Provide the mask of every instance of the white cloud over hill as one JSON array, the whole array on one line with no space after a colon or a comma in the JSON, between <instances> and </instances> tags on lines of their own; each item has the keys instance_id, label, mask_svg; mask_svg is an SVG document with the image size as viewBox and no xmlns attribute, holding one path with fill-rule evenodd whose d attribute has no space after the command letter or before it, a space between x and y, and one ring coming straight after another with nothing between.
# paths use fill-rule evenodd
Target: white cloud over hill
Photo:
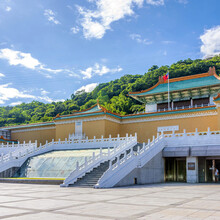
<instances>
[{"instance_id":1,"label":"white cloud over hill","mask_svg":"<svg viewBox=\"0 0 220 220\"><path fill-rule=\"evenodd\" d=\"M90 83L92 84L88 84L84 86L83 86L76 90L76 92L79 91L85 90L85 92L91 92L95 89L98 84L99 83Z\"/></svg>"},{"instance_id":2,"label":"white cloud over hill","mask_svg":"<svg viewBox=\"0 0 220 220\"><path fill-rule=\"evenodd\" d=\"M89 79L93 77L94 75L98 75L100 76L110 73L116 73L122 71L122 68L120 67L112 68L108 68L107 66L97 63L96 62L93 66L89 67L88 68L84 70L80 70L80 72L83 76L83 79Z\"/></svg>"},{"instance_id":3,"label":"white cloud over hill","mask_svg":"<svg viewBox=\"0 0 220 220\"><path fill-rule=\"evenodd\" d=\"M210 57L215 55L220 54L220 26L217 26L210 29L205 30L204 34L200 36L202 43L200 50L204 57L205 58Z\"/></svg>"},{"instance_id":4,"label":"white cloud over hill","mask_svg":"<svg viewBox=\"0 0 220 220\"><path fill-rule=\"evenodd\" d=\"M0 59L3 59L8 61L9 65L16 66L18 65L26 68L39 71L43 73L47 78L51 78L53 76L50 74L65 73L70 73L75 76L78 77L78 75L74 74L71 70L65 69L55 69L47 68L45 64L42 63L37 59L33 57L32 57L31 53L26 53L19 51L13 50L9 48L3 48L5 49L0 49Z\"/></svg>"},{"instance_id":5,"label":"white cloud over hill","mask_svg":"<svg viewBox=\"0 0 220 220\"><path fill-rule=\"evenodd\" d=\"M111 23L112 23L119 20L124 18L126 16L130 16L134 15L133 7L142 7L144 2L144 0L92 0L91 3L95 5L96 9L94 10L87 9L80 6L78 6L78 10L82 17L81 24L83 31L84 37L88 39L93 38L101 39L105 34L107 30L111 29ZM164 5L164 0L146 0L146 3L155 6Z\"/></svg>"}]
</instances>

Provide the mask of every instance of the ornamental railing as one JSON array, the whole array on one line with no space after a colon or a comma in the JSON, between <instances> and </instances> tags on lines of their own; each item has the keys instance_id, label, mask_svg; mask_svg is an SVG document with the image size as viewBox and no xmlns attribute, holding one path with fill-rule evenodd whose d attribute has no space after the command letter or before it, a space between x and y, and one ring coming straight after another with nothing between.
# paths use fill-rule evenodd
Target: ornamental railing
<instances>
[{"instance_id":1,"label":"ornamental railing","mask_svg":"<svg viewBox=\"0 0 220 220\"><path fill-rule=\"evenodd\" d=\"M14 150L9 152L10 153L4 154L0 149L0 172L1 172L11 167L19 167L24 161L30 157L36 156L40 154L46 153L55 150L69 150L78 149L111 148L116 147L120 145L121 146L125 143L130 141L134 139L135 136L137 140L137 135L134 136L126 134L126 137L120 137L118 134L118 137L114 138L113 139L110 134L109 138L104 138L96 139L94 136L94 139L81 140L77 140L73 141L69 140L62 141L60 140L56 141L52 140L51 142L46 141L46 144L44 145L37 146L37 142L33 143L29 142L28 144L22 144L14 145ZM8 146L9 149L13 149L8 145L4 145L3 148Z\"/></svg>"},{"instance_id":2,"label":"ornamental railing","mask_svg":"<svg viewBox=\"0 0 220 220\"><path fill-rule=\"evenodd\" d=\"M122 153L123 152L133 147L137 144L137 134L134 135L136 136L130 136L130 138L127 138L125 142L117 146L115 146L112 148L108 148L108 152L107 153L103 153L101 147L99 154L95 155L94 151L93 154L91 158L89 160L86 156L85 159L85 160L83 164L79 166L79 164L77 161L76 166L76 167L65 180L63 184L60 186L69 186L70 184L74 184L77 180L77 179L82 177L88 172L89 172L96 167L97 167L102 163L111 159L112 158L119 157Z\"/></svg>"},{"instance_id":3,"label":"ornamental railing","mask_svg":"<svg viewBox=\"0 0 220 220\"><path fill-rule=\"evenodd\" d=\"M109 168L102 176L95 187L98 188L113 187L121 180L136 168L141 168L155 156L162 151L164 147L183 147L210 146L216 146L220 148L219 144L220 142L220 131L211 131L209 127L208 130L203 132L199 132L197 128L195 132L186 133L185 129L183 133L161 134L158 133L156 139L154 136L152 141L148 140L147 144L143 143L143 146L139 146L135 152L132 146L130 149L124 150L121 155L115 158L111 158L109 165Z\"/></svg>"},{"instance_id":4,"label":"ornamental railing","mask_svg":"<svg viewBox=\"0 0 220 220\"><path fill-rule=\"evenodd\" d=\"M164 135L162 134L155 138L153 135L153 139L151 142L149 139L147 144L143 143L143 145L142 146L138 146L136 151L134 151L134 146L132 146L128 149L124 150L121 154L116 157L111 158L110 162L109 163L109 168L103 175L99 180L95 187L98 188L112 187L116 185L116 184L133 170L138 167L140 167L155 156L158 153L163 149L164 145L163 141L164 139ZM141 161L141 159L143 160L145 161Z\"/></svg>"},{"instance_id":5,"label":"ornamental railing","mask_svg":"<svg viewBox=\"0 0 220 220\"><path fill-rule=\"evenodd\" d=\"M140 112L136 112L135 114L149 113L156 112L162 112L166 111L179 110L183 109L196 108L202 107L215 106L215 104L212 104L208 103L209 104L192 105L187 105L175 107L171 108L173 107L168 108L164 108L153 110L149 110L148 112L148 110Z\"/></svg>"}]
</instances>

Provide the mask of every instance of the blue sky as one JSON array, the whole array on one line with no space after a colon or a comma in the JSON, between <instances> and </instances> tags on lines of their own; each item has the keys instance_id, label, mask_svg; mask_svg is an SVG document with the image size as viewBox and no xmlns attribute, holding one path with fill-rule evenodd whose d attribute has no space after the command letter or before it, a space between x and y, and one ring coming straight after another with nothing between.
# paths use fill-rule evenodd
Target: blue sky
<instances>
[{"instance_id":1,"label":"blue sky","mask_svg":"<svg viewBox=\"0 0 220 220\"><path fill-rule=\"evenodd\" d=\"M49 102L68 99L72 93L80 89L91 91L99 83L107 82L128 74L143 74L153 65L169 65L180 60L189 58L194 59L212 56L220 52L220 17L219 12L220 4L219 0L89 0L85 1L75 0L15 0L0 0L0 106L13 105L34 100Z\"/></svg>"}]
</instances>

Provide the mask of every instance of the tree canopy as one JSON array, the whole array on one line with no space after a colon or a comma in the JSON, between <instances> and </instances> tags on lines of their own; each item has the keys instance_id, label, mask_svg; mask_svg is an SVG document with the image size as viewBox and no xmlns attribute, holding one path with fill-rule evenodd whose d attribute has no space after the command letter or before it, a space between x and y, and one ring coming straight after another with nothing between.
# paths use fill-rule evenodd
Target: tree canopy
<instances>
[{"instance_id":1,"label":"tree canopy","mask_svg":"<svg viewBox=\"0 0 220 220\"><path fill-rule=\"evenodd\" d=\"M31 103L25 103L12 107L10 106L0 107L0 127L4 126L20 124L24 124L50 121L58 114L63 115L70 114L76 111L87 109L96 103L98 98L100 104L110 111L124 115L133 113L137 111L141 111L145 108L139 102L127 96L128 92L133 91L140 91L149 88L157 83L159 76L164 75L168 70L169 72L170 78L174 78L182 76L192 75L207 72L210 66L215 66L217 74L220 75L220 56L216 56L212 58L204 60L200 59L193 60L189 59L185 60L181 60L169 66L168 65L159 67L157 65L153 65L146 73L134 75L130 74L125 75L119 79L114 80L107 83L100 83L93 91L88 93L83 90L71 95L70 99L63 102L54 102L47 104L33 100Z\"/></svg>"}]
</instances>

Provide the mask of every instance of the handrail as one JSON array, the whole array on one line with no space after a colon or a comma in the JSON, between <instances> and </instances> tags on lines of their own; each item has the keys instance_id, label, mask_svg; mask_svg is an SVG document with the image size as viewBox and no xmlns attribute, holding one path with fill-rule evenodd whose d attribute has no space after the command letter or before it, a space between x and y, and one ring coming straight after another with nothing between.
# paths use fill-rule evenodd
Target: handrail
<instances>
[{"instance_id":1,"label":"handrail","mask_svg":"<svg viewBox=\"0 0 220 220\"><path fill-rule=\"evenodd\" d=\"M95 187L97 188L108 187L112 187L116 184L123 178L130 173L133 169L144 166L147 162L151 160L154 156L161 152L164 147L168 147L201 146L207 145L208 146L219 146L220 140L220 131L210 131L209 127L207 131L198 132L198 131L186 133L186 130L182 133L162 134L157 134L157 138L153 137L152 141L148 140L147 144L143 143L142 147L138 147L137 151L134 151L133 147L126 151L122 152L122 156L116 158L116 160L112 158L109 163L109 168L102 176L99 180Z\"/></svg>"},{"instance_id":2,"label":"handrail","mask_svg":"<svg viewBox=\"0 0 220 220\"><path fill-rule=\"evenodd\" d=\"M170 111L175 110L187 109L192 108L206 107L209 106L215 106L215 104L207 103L209 104L205 104L197 105L198 104L194 105L190 105L175 107L171 108L173 107L169 108L164 108L152 110L147 111L137 112L135 114L149 113L158 112Z\"/></svg>"},{"instance_id":3,"label":"handrail","mask_svg":"<svg viewBox=\"0 0 220 220\"><path fill-rule=\"evenodd\" d=\"M72 171L69 176L65 179L63 184L60 185L63 186L67 186L76 182L78 178L80 178L90 171L94 168L98 166L103 162L109 160L110 158L114 158L120 155L121 155L122 151L123 151L130 148L132 146L136 145L137 143L137 136L135 133L135 136L129 139L124 143L123 143L118 146L116 146L113 148L112 149L108 148L108 153L104 153L102 152L102 148L100 148L100 153L97 155L96 156L94 152L92 158L88 161L87 157L85 157L85 162L81 165L79 167L79 163L77 162L75 170Z\"/></svg>"},{"instance_id":4,"label":"handrail","mask_svg":"<svg viewBox=\"0 0 220 220\"><path fill-rule=\"evenodd\" d=\"M129 149L125 150L122 153L122 157L118 156L116 161L115 162L115 158L111 159L109 163L109 168L102 176L99 180L95 187L98 188L106 187L110 187L114 186L115 182L121 181L120 180L120 179L127 175L127 174L137 167L137 161L140 157L144 157L145 159L146 154L143 153L147 152L151 149L155 149L155 147L154 146L161 142L164 138L164 137L163 133L155 138L153 135L153 139L152 141L148 140L148 144L143 143L142 149L139 145L137 151L133 151L133 146ZM126 165L126 170L127 171L123 172L122 167Z\"/></svg>"},{"instance_id":5,"label":"handrail","mask_svg":"<svg viewBox=\"0 0 220 220\"><path fill-rule=\"evenodd\" d=\"M3 166L4 166L8 163L12 163L12 165L17 161L21 160L25 160L30 157L34 156L54 150L67 150L74 149L85 146L84 147L79 149L83 149L87 147L92 146L93 147L95 143L96 148L101 148L110 147L121 145L128 141L132 140L132 139L137 136L129 136L126 133L126 137L122 137L118 136L117 138L111 138L111 136L108 137L110 138L92 139L73 141L66 141L68 140L62 141L58 140L57 142L53 141L48 143L47 140L45 145L41 145L37 148L37 142L33 143L29 142L28 144L20 144L16 147L14 151L10 151L9 153L5 154L1 153L0 158L0 172L2 172ZM8 145L5 146L8 147Z\"/></svg>"}]
</instances>

